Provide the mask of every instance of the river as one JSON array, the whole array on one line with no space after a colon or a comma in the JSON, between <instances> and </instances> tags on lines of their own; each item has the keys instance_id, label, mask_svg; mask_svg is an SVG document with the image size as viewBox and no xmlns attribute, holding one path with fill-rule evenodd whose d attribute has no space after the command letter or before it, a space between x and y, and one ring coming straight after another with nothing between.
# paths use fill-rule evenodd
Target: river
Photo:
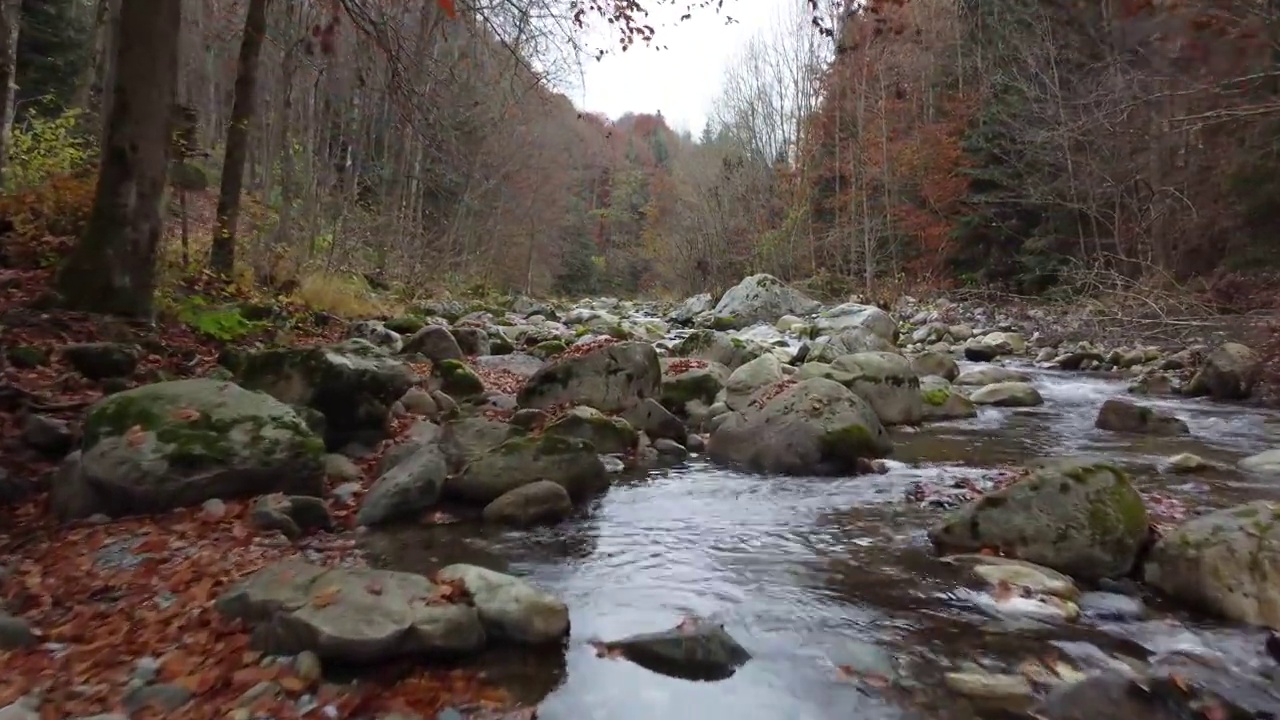
<instances>
[{"instance_id":1,"label":"river","mask_svg":"<svg viewBox=\"0 0 1280 720\"><path fill-rule=\"evenodd\" d=\"M1105 621L1085 617L1073 626L1031 624L988 616L973 602L959 569L933 558L924 531L943 511L906 499L913 483L944 487L964 478L980 479L1036 456L1081 453L1102 455L1131 469L1141 489L1154 489L1197 508L1220 507L1255 498L1280 498L1280 488L1246 479L1233 469L1237 459L1273 446L1280 415L1263 409L1181 399L1143 400L1186 419L1192 431L1189 439L1132 437L1095 430L1092 421L1105 398L1128 396L1123 380L1013 366L1030 373L1047 403L1032 409L985 409L974 419L895 431L896 449L888 474L834 479L766 477L721 469L696 456L682 464L619 479L611 490L561 525L526 532L443 527L403 530L373 539L370 545L390 568L425 573L440 564L464 559L522 575L565 599L571 609L572 635L566 652L487 659L490 674L525 702L538 704L543 720L650 720L688 716L706 720L813 720L901 718L964 719L995 717L946 689L940 674L970 661L994 672L1012 671L1026 661L1059 656L1078 668L1094 649L1137 657L1181 643L1205 644L1261 671L1273 663L1262 655L1262 632L1187 616L1147 596L1148 616L1143 620ZM622 660L600 659L588 642L669 628L690 614L718 620L755 656L729 680L693 682L662 676ZM1161 473L1163 459L1190 451L1223 467L1191 476ZM836 670L841 665L897 676L898 690L885 690Z\"/></svg>"}]
</instances>

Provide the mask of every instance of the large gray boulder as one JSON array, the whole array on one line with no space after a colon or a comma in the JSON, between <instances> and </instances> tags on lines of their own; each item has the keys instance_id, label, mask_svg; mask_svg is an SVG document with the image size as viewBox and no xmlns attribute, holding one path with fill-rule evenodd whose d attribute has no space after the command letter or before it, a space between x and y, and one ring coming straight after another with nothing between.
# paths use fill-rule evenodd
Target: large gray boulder
<instances>
[{"instance_id":1,"label":"large gray boulder","mask_svg":"<svg viewBox=\"0 0 1280 720\"><path fill-rule=\"evenodd\" d=\"M898 336L898 324L889 313L875 306L852 303L846 303L822 311L813 324L818 332L837 336L850 330L861 329L874 334L891 344L896 343Z\"/></svg>"},{"instance_id":2,"label":"large gray boulder","mask_svg":"<svg viewBox=\"0 0 1280 720\"><path fill-rule=\"evenodd\" d=\"M225 615L253 625L252 643L258 650L275 655L293 655L309 650L324 660L371 664L409 656L455 656L473 653L484 645L487 637L477 608L457 601L452 589L415 574L363 568L328 568L290 559L267 566L238 583L216 600L216 608Z\"/></svg>"},{"instance_id":3,"label":"large gray boulder","mask_svg":"<svg viewBox=\"0 0 1280 720\"><path fill-rule=\"evenodd\" d=\"M460 582L470 594L485 630L493 637L524 644L533 645L556 642L568 635L570 627L568 608L563 601L521 579L474 565L454 564L441 569L436 576L441 582Z\"/></svg>"},{"instance_id":4,"label":"large gray boulder","mask_svg":"<svg viewBox=\"0 0 1280 720\"><path fill-rule=\"evenodd\" d=\"M812 378L793 384L766 388L743 410L729 414L711 435L708 452L714 461L739 465L757 472L797 475L852 474L864 470L867 460L888 455L893 447L885 430L872 408L861 398L839 383L823 378Z\"/></svg>"},{"instance_id":5,"label":"large gray boulder","mask_svg":"<svg viewBox=\"0 0 1280 720\"><path fill-rule=\"evenodd\" d=\"M935 547L944 552L974 552L993 548L1007 555L1055 569L1081 579L1090 580L1123 576L1130 571L1148 534L1148 518L1144 502L1123 471L1107 463L1091 459L1069 457L1032 463L1030 476L1007 487L988 494L951 514L928 532Z\"/></svg>"},{"instance_id":6,"label":"large gray boulder","mask_svg":"<svg viewBox=\"0 0 1280 720\"><path fill-rule=\"evenodd\" d=\"M526 383L517 396L519 405L526 408L544 408L561 404L584 405L605 412L622 412L646 398L658 396L661 384L661 369L657 353L652 344L640 342L620 342L606 345L578 354L560 357L538 370Z\"/></svg>"},{"instance_id":7,"label":"large gray boulder","mask_svg":"<svg viewBox=\"0 0 1280 720\"><path fill-rule=\"evenodd\" d=\"M1174 598L1197 608L1228 619L1280 630L1280 503L1259 500L1191 519L1167 534L1155 544L1144 565L1144 578L1147 583Z\"/></svg>"},{"instance_id":8,"label":"large gray boulder","mask_svg":"<svg viewBox=\"0 0 1280 720\"><path fill-rule=\"evenodd\" d=\"M240 384L249 389L263 391L288 404L309 407L324 414L326 441L330 448L339 448L351 442L375 443L387 436L391 406L415 383L416 377L406 366L382 350L361 339L352 339L336 345L271 349L252 353L237 358L233 368Z\"/></svg>"},{"instance_id":9,"label":"large gray boulder","mask_svg":"<svg viewBox=\"0 0 1280 720\"><path fill-rule=\"evenodd\" d=\"M714 314L721 318L727 318L734 327L745 327L758 323L772 324L785 315L803 316L817 311L821 304L771 275L763 273L747 277L724 294L714 308Z\"/></svg>"},{"instance_id":10,"label":"large gray boulder","mask_svg":"<svg viewBox=\"0 0 1280 720\"><path fill-rule=\"evenodd\" d=\"M572 498L579 499L606 488L608 483L606 470L594 446L586 440L550 435L513 437L472 459L461 473L449 477L444 484L445 497L486 505L507 493L540 480L549 480L562 485Z\"/></svg>"},{"instance_id":11,"label":"large gray boulder","mask_svg":"<svg viewBox=\"0 0 1280 720\"><path fill-rule=\"evenodd\" d=\"M66 458L51 490L53 513L65 521L99 513L114 516L154 512L201 503L212 498L229 498L274 493L322 496L324 445L292 408L263 393L249 391L232 383L205 379L192 379L148 385L108 396L91 407L85 417L81 450Z\"/></svg>"},{"instance_id":12,"label":"large gray boulder","mask_svg":"<svg viewBox=\"0 0 1280 720\"><path fill-rule=\"evenodd\" d=\"M1239 400L1248 398L1261 377L1262 367L1258 354L1244 345L1229 342L1222 345L1210 354L1190 382L1183 390L1183 394L1191 396L1208 396L1217 400Z\"/></svg>"}]
</instances>

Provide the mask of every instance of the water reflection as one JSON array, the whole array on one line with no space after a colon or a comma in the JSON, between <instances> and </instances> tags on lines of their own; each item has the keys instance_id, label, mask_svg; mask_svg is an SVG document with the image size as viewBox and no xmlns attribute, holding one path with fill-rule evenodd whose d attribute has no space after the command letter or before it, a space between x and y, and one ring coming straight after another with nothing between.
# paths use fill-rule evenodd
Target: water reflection
<instances>
[{"instance_id":1,"label":"water reflection","mask_svg":"<svg viewBox=\"0 0 1280 720\"><path fill-rule=\"evenodd\" d=\"M1220 506L1267 494L1280 498L1275 487L1261 488L1232 469L1237 458L1266 448L1274 413L1197 401L1142 399L1187 420L1191 438L1137 438L1104 433L1091 427L1098 408L1108 397L1128 397L1121 381L1029 370L1048 404L1029 410L982 409L978 417L895 434L897 448L888 474L850 478L765 478L716 468L697 458L673 467L624 477L565 524L531 531L493 531L472 525L404 530L370 535L367 543L388 567L424 573L449 562L471 562L529 578L564 599L571 609L572 636L564 653L532 655L514 650L482 661L524 701L539 702L544 720L633 720L693 716L710 720L802 720L927 718L965 720L1001 716L947 692L940 676L967 661L1009 673L1027 659L1085 653L1081 648L1140 657L1178 633L1169 616L1137 623L1032 624L992 618L964 598L964 570L933 559L923 531L938 513L902 500L913 481L972 479L1037 456L1078 452L1104 456L1131 468L1141 484L1160 488L1193 504ZM732 677L715 684L685 682L628 663L597 658L590 640L611 640L670 627L689 615L720 622L754 657ZM901 682L896 689L866 685L841 675L836 666L885 663ZM1257 652L1262 643L1215 623L1204 623L1196 631L1232 653ZM1188 450L1222 466L1195 477L1164 475L1162 459Z\"/></svg>"}]
</instances>

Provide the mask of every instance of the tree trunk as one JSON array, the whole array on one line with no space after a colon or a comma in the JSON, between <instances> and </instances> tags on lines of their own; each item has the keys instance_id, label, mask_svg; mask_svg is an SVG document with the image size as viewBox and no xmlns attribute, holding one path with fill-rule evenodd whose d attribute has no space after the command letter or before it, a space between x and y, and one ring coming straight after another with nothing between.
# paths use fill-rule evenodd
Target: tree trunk
<instances>
[{"instance_id":1,"label":"tree trunk","mask_svg":"<svg viewBox=\"0 0 1280 720\"><path fill-rule=\"evenodd\" d=\"M0 188L3 188L7 173L15 110L16 70L17 50L21 11L21 0L0 0Z\"/></svg>"},{"instance_id":2,"label":"tree trunk","mask_svg":"<svg viewBox=\"0 0 1280 720\"><path fill-rule=\"evenodd\" d=\"M231 277L234 268L236 227L249 140L249 125L252 119L256 92L258 61L265 32L268 0L250 0L239 55L231 120L227 134L216 222L211 244L210 267L214 274Z\"/></svg>"},{"instance_id":3,"label":"tree trunk","mask_svg":"<svg viewBox=\"0 0 1280 720\"><path fill-rule=\"evenodd\" d=\"M170 149L170 128L179 67L182 3L124 0L121 8L112 99L91 216L86 231L59 274L58 287L68 308L152 320L158 247L163 233L163 202Z\"/></svg>"}]
</instances>

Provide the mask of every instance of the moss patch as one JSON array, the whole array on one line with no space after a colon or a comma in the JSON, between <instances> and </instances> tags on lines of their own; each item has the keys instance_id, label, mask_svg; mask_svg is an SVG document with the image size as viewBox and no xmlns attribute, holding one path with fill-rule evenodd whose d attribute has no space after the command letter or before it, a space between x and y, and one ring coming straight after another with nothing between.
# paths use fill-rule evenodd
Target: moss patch
<instances>
[{"instance_id":1,"label":"moss patch","mask_svg":"<svg viewBox=\"0 0 1280 720\"><path fill-rule=\"evenodd\" d=\"M951 391L946 388L935 388L922 392L922 400L927 404L931 406L938 407L945 405L951 396Z\"/></svg>"}]
</instances>

